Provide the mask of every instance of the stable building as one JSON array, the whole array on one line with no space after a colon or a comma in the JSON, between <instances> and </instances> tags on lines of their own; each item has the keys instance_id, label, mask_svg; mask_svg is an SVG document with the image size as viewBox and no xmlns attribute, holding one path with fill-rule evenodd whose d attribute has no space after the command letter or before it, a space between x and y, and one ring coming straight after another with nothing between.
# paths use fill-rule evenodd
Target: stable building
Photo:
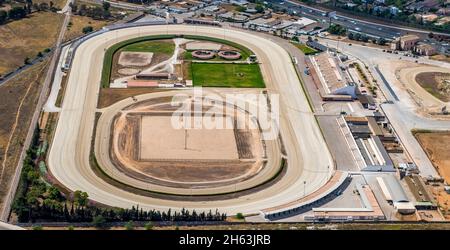
<instances>
[{"instance_id":1,"label":"stable building","mask_svg":"<svg viewBox=\"0 0 450 250\"><path fill-rule=\"evenodd\" d=\"M378 183L385 198L388 203L392 204L397 211L402 214L411 214L416 212L416 208L406 195L406 194L399 181L394 175L385 175L382 177L376 177Z\"/></svg>"}]
</instances>

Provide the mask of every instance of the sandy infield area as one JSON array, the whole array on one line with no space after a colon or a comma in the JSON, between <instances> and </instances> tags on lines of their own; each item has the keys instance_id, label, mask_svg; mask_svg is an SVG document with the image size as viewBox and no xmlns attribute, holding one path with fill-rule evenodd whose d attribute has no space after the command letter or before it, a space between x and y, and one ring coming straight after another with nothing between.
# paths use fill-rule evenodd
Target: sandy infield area
<instances>
[{"instance_id":1,"label":"sandy infield area","mask_svg":"<svg viewBox=\"0 0 450 250\"><path fill-rule=\"evenodd\" d=\"M239 158L233 129L207 129L203 128L197 129L181 129L173 128L171 121L171 116L143 116L141 122L140 145L140 159L222 159L227 160Z\"/></svg>"},{"instance_id":2,"label":"sandy infield area","mask_svg":"<svg viewBox=\"0 0 450 250\"><path fill-rule=\"evenodd\" d=\"M153 53L149 52L121 52L119 57L118 64L124 66L140 66L140 67L148 65L152 62Z\"/></svg>"}]
</instances>

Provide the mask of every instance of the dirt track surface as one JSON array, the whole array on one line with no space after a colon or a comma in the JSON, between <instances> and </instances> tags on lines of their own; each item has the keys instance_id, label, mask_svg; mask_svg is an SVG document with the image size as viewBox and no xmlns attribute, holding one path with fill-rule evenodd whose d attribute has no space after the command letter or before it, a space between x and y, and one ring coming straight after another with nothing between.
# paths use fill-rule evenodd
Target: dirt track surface
<instances>
[{"instance_id":1,"label":"dirt track surface","mask_svg":"<svg viewBox=\"0 0 450 250\"><path fill-rule=\"evenodd\" d=\"M421 86L425 84L417 82L418 76L425 73L450 73L450 69L446 69L446 68L398 60L391 60L380 66L384 71L396 76L391 82L403 92L409 94L409 99L403 98L403 101L407 102L410 98L409 105L418 111L418 113L424 116L429 116L430 113L439 112L444 105L450 104L441 100L434 96Z\"/></svg>"},{"instance_id":2,"label":"dirt track surface","mask_svg":"<svg viewBox=\"0 0 450 250\"><path fill-rule=\"evenodd\" d=\"M129 207L137 205L144 209L156 209L160 210L188 208L203 211L216 208L231 215L239 212L246 213L257 213L263 209L288 203L297 199L307 193L312 193L326 183L330 175L329 171L333 171L333 161L311 111L288 53L281 47L266 39L240 31L209 27L178 25L138 27L122 29L118 32L108 32L92 38L82 44L76 52L58 124L48 158L49 168L53 175L66 187L73 190L83 190L88 192L90 199L109 205L121 207ZM143 35L155 35L167 32L177 34L188 34L210 36L230 40L241 44L254 51L261 63L261 70L269 92L280 94L280 132L287 153L288 169L282 180L263 190L233 199L219 201L197 202L182 202L142 196L119 189L98 178L92 170L89 164L90 147L93 130L104 50L114 43Z\"/></svg>"},{"instance_id":3,"label":"dirt track surface","mask_svg":"<svg viewBox=\"0 0 450 250\"><path fill-rule=\"evenodd\" d=\"M172 112L180 107L170 105L173 96L183 94L191 97L193 90L176 90L136 96L136 101L128 98L102 110L103 112L98 122L95 143L95 154L98 162L103 171L122 183L145 190L149 190L162 193L184 195L205 195L229 193L248 189L266 182L275 176L279 172L281 165L281 146L279 140L266 140L264 149L266 161L262 163L262 149L254 149L250 152L255 155L255 159L246 159L241 162L231 159L218 159L214 160L207 157L200 162L188 158L189 154L183 154L187 159L179 159L177 164L176 159L167 159L163 158L138 162L139 154L139 146L133 146L133 141L139 141L139 121L131 116L125 116L124 113L128 113L138 115L137 110L148 115L156 112L163 113ZM259 93L259 90L251 89L218 89L203 90L205 95L212 99L214 95L225 95L236 92L241 94L254 93ZM180 176L186 166L190 166L195 173L188 173ZM214 170L208 170L200 163L207 161ZM135 126L129 126L118 118L129 118L129 124L135 124ZM233 171L227 170L223 166L242 168ZM134 133L134 136L125 135L119 131L128 131L124 134ZM261 142L254 142L253 145L260 147ZM111 128L114 128L114 135L111 140ZM245 114L241 114L235 117L240 119ZM208 107L204 106L203 112L208 111ZM257 135L256 139L261 141L261 136ZM247 105L244 101L240 107ZM175 171L174 167L182 167ZM249 154L244 151L243 155ZM166 140L171 139L166 136Z\"/></svg>"},{"instance_id":4,"label":"dirt track surface","mask_svg":"<svg viewBox=\"0 0 450 250\"><path fill-rule=\"evenodd\" d=\"M435 97L444 102L450 102L450 72L440 72L426 71L428 72L423 72L416 74L415 81L421 86L429 91L433 92Z\"/></svg>"},{"instance_id":5,"label":"dirt track surface","mask_svg":"<svg viewBox=\"0 0 450 250\"><path fill-rule=\"evenodd\" d=\"M236 109L231 110L226 116L222 116L224 122L230 122L230 127L221 129L193 128L186 129L172 127L171 122L173 113L178 107L173 107L168 103L156 104L150 99L140 104L134 104L119 111L114 120L111 133L110 153L113 164L129 175L134 171L139 172L141 176L147 177L140 180L156 184L184 188L202 188L240 182L259 173L263 166L263 146L257 124L253 124L254 129L233 127L234 119L245 119L245 113ZM205 111L216 110L224 110L223 105L204 107ZM193 125L194 117L192 116L185 119ZM201 117L199 113L196 118L204 118L205 112ZM271 157L281 158L279 154ZM106 128L99 125L100 129ZM166 98L155 98L161 100Z\"/></svg>"}]
</instances>

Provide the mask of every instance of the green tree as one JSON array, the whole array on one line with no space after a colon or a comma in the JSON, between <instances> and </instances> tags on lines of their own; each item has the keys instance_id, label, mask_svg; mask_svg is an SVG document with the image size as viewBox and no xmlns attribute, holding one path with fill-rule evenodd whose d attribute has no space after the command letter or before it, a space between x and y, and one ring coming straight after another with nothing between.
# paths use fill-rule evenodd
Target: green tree
<instances>
[{"instance_id":1,"label":"green tree","mask_svg":"<svg viewBox=\"0 0 450 250\"><path fill-rule=\"evenodd\" d=\"M79 206L84 207L87 205L88 199L88 194L85 192L79 191L81 190L76 190L74 193L74 201L75 205Z\"/></svg>"},{"instance_id":2,"label":"green tree","mask_svg":"<svg viewBox=\"0 0 450 250\"><path fill-rule=\"evenodd\" d=\"M89 33L93 31L93 27L91 26L85 26L82 30L83 33L85 34Z\"/></svg>"},{"instance_id":3,"label":"green tree","mask_svg":"<svg viewBox=\"0 0 450 250\"><path fill-rule=\"evenodd\" d=\"M378 40L377 38L377 44L380 45L385 45L387 41L383 38L379 38Z\"/></svg>"},{"instance_id":4,"label":"green tree","mask_svg":"<svg viewBox=\"0 0 450 250\"><path fill-rule=\"evenodd\" d=\"M239 12L243 12L247 9L246 8L242 6L238 6L234 9Z\"/></svg>"},{"instance_id":5,"label":"green tree","mask_svg":"<svg viewBox=\"0 0 450 250\"><path fill-rule=\"evenodd\" d=\"M257 4L255 8L255 9L257 12L258 13L262 13L264 11L264 7L260 4Z\"/></svg>"},{"instance_id":6,"label":"green tree","mask_svg":"<svg viewBox=\"0 0 450 250\"><path fill-rule=\"evenodd\" d=\"M125 225L125 229L128 230L134 230L134 225L133 221L128 221Z\"/></svg>"},{"instance_id":7,"label":"green tree","mask_svg":"<svg viewBox=\"0 0 450 250\"><path fill-rule=\"evenodd\" d=\"M241 220L245 218L243 214L241 213L237 213L236 216L237 219Z\"/></svg>"},{"instance_id":8,"label":"green tree","mask_svg":"<svg viewBox=\"0 0 450 250\"><path fill-rule=\"evenodd\" d=\"M328 32L332 34L339 35L345 35L347 33L347 29L344 27L338 24L331 24L328 29Z\"/></svg>"},{"instance_id":9,"label":"green tree","mask_svg":"<svg viewBox=\"0 0 450 250\"><path fill-rule=\"evenodd\" d=\"M8 15L9 18L12 19L19 19L24 18L27 14L26 8L22 7L20 7L16 6L9 10Z\"/></svg>"},{"instance_id":10,"label":"green tree","mask_svg":"<svg viewBox=\"0 0 450 250\"><path fill-rule=\"evenodd\" d=\"M92 223L94 227L103 229L106 228L106 220L102 215L98 215L98 216L93 217Z\"/></svg>"},{"instance_id":11,"label":"green tree","mask_svg":"<svg viewBox=\"0 0 450 250\"><path fill-rule=\"evenodd\" d=\"M109 11L110 7L110 3L108 2L103 2L102 6L105 11Z\"/></svg>"},{"instance_id":12,"label":"green tree","mask_svg":"<svg viewBox=\"0 0 450 250\"><path fill-rule=\"evenodd\" d=\"M39 173L35 170L33 169L27 172L27 181L31 183L35 183L34 182L39 179ZM25 64L29 64L29 58L25 58L24 62Z\"/></svg>"},{"instance_id":13,"label":"green tree","mask_svg":"<svg viewBox=\"0 0 450 250\"><path fill-rule=\"evenodd\" d=\"M48 198L54 200L60 201L61 200L61 196L60 192L56 187L52 186L48 189Z\"/></svg>"},{"instance_id":14,"label":"green tree","mask_svg":"<svg viewBox=\"0 0 450 250\"><path fill-rule=\"evenodd\" d=\"M7 16L8 16L6 11L2 10L0 10L0 24L4 24L6 22L7 18Z\"/></svg>"},{"instance_id":15,"label":"green tree","mask_svg":"<svg viewBox=\"0 0 450 250\"><path fill-rule=\"evenodd\" d=\"M151 222L149 222L145 224L144 227L146 230L152 230L153 228L153 223Z\"/></svg>"}]
</instances>

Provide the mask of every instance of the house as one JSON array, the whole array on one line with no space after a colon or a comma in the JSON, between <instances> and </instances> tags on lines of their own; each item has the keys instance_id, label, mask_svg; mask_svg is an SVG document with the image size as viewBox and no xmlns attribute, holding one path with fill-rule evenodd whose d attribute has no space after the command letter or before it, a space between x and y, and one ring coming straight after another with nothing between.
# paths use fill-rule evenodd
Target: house
<instances>
[{"instance_id":1,"label":"house","mask_svg":"<svg viewBox=\"0 0 450 250\"><path fill-rule=\"evenodd\" d=\"M246 6L249 2L245 0L230 0L229 3L235 5L242 6Z\"/></svg>"},{"instance_id":2,"label":"house","mask_svg":"<svg viewBox=\"0 0 450 250\"><path fill-rule=\"evenodd\" d=\"M436 49L432 46L428 44L420 44L414 47L414 52L416 52L418 54L426 56L431 56L437 53Z\"/></svg>"},{"instance_id":3,"label":"house","mask_svg":"<svg viewBox=\"0 0 450 250\"><path fill-rule=\"evenodd\" d=\"M168 11L173 13L180 14L188 12L188 9L183 7L177 6L169 6L167 9Z\"/></svg>"},{"instance_id":4,"label":"house","mask_svg":"<svg viewBox=\"0 0 450 250\"><path fill-rule=\"evenodd\" d=\"M258 12L256 8L257 5L252 3L250 4L248 4L245 10L245 12L249 13L254 14Z\"/></svg>"},{"instance_id":5,"label":"house","mask_svg":"<svg viewBox=\"0 0 450 250\"><path fill-rule=\"evenodd\" d=\"M239 14L237 14L233 12L227 12L222 14L221 14L217 17L222 20L225 20L233 22L243 23L248 21L249 18L246 16Z\"/></svg>"},{"instance_id":6,"label":"house","mask_svg":"<svg viewBox=\"0 0 450 250\"><path fill-rule=\"evenodd\" d=\"M391 49L396 50L412 50L416 44L419 40L419 37L415 35L405 35L394 40L391 44Z\"/></svg>"}]
</instances>

